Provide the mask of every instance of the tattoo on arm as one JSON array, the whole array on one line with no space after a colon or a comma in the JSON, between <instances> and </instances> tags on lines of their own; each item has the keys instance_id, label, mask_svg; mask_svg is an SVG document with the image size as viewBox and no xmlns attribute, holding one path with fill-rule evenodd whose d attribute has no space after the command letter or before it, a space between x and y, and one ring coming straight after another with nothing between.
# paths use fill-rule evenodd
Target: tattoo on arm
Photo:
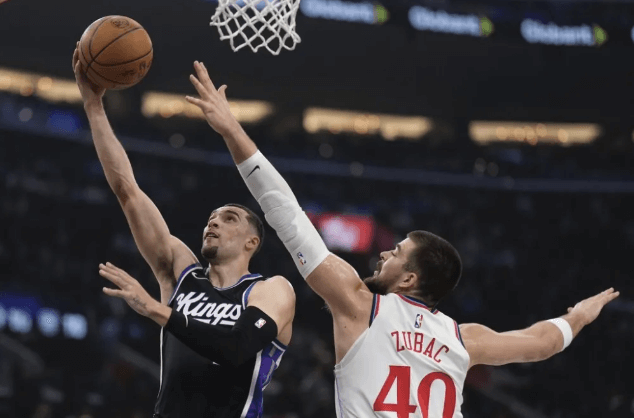
<instances>
[{"instance_id":1,"label":"tattoo on arm","mask_svg":"<svg viewBox=\"0 0 634 420\"><path fill-rule=\"evenodd\" d=\"M135 296L130 303L138 309L146 309L147 305L146 303L142 302L139 298Z\"/></svg>"}]
</instances>

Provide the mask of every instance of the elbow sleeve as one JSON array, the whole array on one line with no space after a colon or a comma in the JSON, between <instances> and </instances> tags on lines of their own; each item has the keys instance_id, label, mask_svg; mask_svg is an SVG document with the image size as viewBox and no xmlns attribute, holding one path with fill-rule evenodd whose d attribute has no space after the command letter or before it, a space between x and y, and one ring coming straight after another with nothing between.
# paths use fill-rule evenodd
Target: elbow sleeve
<instances>
[{"instance_id":1,"label":"elbow sleeve","mask_svg":"<svg viewBox=\"0 0 634 420\"><path fill-rule=\"evenodd\" d=\"M205 358L223 365L238 366L255 356L258 352L275 339L278 333L275 321L257 307L250 306L245 310L231 330L203 323L173 310L165 329L177 337L180 341Z\"/></svg>"}]
</instances>

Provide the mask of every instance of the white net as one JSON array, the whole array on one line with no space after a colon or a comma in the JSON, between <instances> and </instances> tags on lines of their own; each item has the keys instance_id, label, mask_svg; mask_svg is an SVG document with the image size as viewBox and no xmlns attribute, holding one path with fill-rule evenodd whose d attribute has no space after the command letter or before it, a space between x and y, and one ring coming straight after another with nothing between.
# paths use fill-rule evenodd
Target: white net
<instances>
[{"instance_id":1,"label":"white net","mask_svg":"<svg viewBox=\"0 0 634 420\"><path fill-rule=\"evenodd\" d=\"M247 46L256 52L261 48L266 48L272 55L278 55L282 49L292 50L302 40L295 31L296 25L295 20L300 0L219 0L219 4L214 15L212 16L210 25L217 27L221 40L229 40L232 50L237 51Z\"/></svg>"}]
</instances>

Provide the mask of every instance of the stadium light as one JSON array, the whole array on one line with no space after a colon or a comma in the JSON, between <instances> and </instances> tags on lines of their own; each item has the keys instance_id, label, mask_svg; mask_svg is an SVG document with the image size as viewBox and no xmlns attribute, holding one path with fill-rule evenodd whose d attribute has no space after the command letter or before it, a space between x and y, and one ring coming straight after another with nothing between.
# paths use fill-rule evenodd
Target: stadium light
<instances>
[{"instance_id":1,"label":"stadium light","mask_svg":"<svg viewBox=\"0 0 634 420\"><path fill-rule=\"evenodd\" d=\"M306 131L310 133L321 131L329 131L333 133L346 132L361 135L380 135L385 139L390 141L399 138L418 139L424 136L432 127L432 123L429 118L418 116L401 116L381 114L370 114L357 111L348 111L320 108L308 108L304 113L303 125Z\"/></svg>"},{"instance_id":2,"label":"stadium light","mask_svg":"<svg viewBox=\"0 0 634 420\"><path fill-rule=\"evenodd\" d=\"M602 133L599 124L584 123L545 123L498 121L472 121L469 125L470 138L479 145L487 145L491 143L504 142L527 143L531 145L544 144L544 143L565 146L576 144L587 144L592 142Z\"/></svg>"},{"instance_id":3,"label":"stadium light","mask_svg":"<svg viewBox=\"0 0 634 420\"><path fill-rule=\"evenodd\" d=\"M14 332L18 333L27 334L32 330L33 320L28 310L21 308L10 308L8 315L8 321L9 329Z\"/></svg>"},{"instance_id":4,"label":"stadium light","mask_svg":"<svg viewBox=\"0 0 634 420\"><path fill-rule=\"evenodd\" d=\"M149 117L160 116L164 118L169 118L177 115L191 118L204 119L204 115L200 109L186 101L184 95L173 94L160 92L148 92L143 95L142 102L142 112L144 116ZM229 104L231 111L239 122L248 124L253 123L257 123L269 116L274 112L274 108L272 104L264 101L246 100L231 100Z\"/></svg>"},{"instance_id":5,"label":"stadium light","mask_svg":"<svg viewBox=\"0 0 634 420\"><path fill-rule=\"evenodd\" d=\"M79 340L83 339L87 336L88 328L87 320L84 315L80 314L67 313L62 316L62 322L64 335L68 338Z\"/></svg>"},{"instance_id":6,"label":"stadium light","mask_svg":"<svg viewBox=\"0 0 634 420\"><path fill-rule=\"evenodd\" d=\"M54 309L50 308L42 308L38 313L37 317L37 321L40 331L44 336L49 337L54 337L59 333L60 329L60 315L58 311Z\"/></svg>"},{"instance_id":7,"label":"stadium light","mask_svg":"<svg viewBox=\"0 0 634 420\"><path fill-rule=\"evenodd\" d=\"M81 95L75 81L71 79L52 78L48 76L40 74L4 68L0 68L0 91L3 91L28 96L35 95L47 101L53 102L82 103Z\"/></svg>"}]
</instances>

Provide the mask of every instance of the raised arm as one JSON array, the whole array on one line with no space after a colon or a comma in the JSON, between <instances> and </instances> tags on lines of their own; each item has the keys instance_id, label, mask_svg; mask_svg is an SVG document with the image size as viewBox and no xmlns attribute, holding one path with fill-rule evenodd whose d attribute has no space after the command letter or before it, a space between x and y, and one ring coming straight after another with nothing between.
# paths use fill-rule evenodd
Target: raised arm
<instances>
[{"instance_id":1,"label":"raised arm","mask_svg":"<svg viewBox=\"0 0 634 420\"><path fill-rule=\"evenodd\" d=\"M184 268L198 261L193 253L179 240L171 235L165 222L155 205L139 187L136 182L128 156L112 130L103 107L102 98L105 90L95 86L86 79L78 59L78 50L76 49L73 58L73 67L77 83L83 98L84 106L90 125L94 144L100 161L103 167L108 184L117 197L126 217L139 250L152 269L161 287L161 300L167 302L171 294L177 277Z\"/></svg>"},{"instance_id":2,"label":"raised arm","mask_svg":"<svg viewBox=\"0 0 634 420\"><path fill-rule=\"evenodd\" d=\"M274 228L294 260L299 271L305 278L310 287L324 299L335 316L340 315L359 320L366 311L368 316L371 308L372 295L353 268L342 259L329 253L321 238L302 210L289 186L284 179L262 154L231 113L225 94L226 85L216 89L203 63L195 62L194 67L198 77L191 75L190 79L201 98L187 96L187 100L201 109L211 127L222 136L247 186L264 211L267 222Z\"/></svg>"},{"instance_id":3,"label":"raised arm","mask_svg":"<svg viewBox=\"0 0 634 420\"><path fill-rule=\"evenodd\" d=\"M603 292L577 303L574 308L568 308L568 313L552 322L552 320L539 322L528 328L521 330L498 333L485 326L478 324L461 324L460 329L463 340L470 357L470 366L481 364L497 366L512 363L535 362L545 360L560 352L578 335L582 328L596 319L604 306L620 295L611 288Z\"/></svg>"}]
</instances>

